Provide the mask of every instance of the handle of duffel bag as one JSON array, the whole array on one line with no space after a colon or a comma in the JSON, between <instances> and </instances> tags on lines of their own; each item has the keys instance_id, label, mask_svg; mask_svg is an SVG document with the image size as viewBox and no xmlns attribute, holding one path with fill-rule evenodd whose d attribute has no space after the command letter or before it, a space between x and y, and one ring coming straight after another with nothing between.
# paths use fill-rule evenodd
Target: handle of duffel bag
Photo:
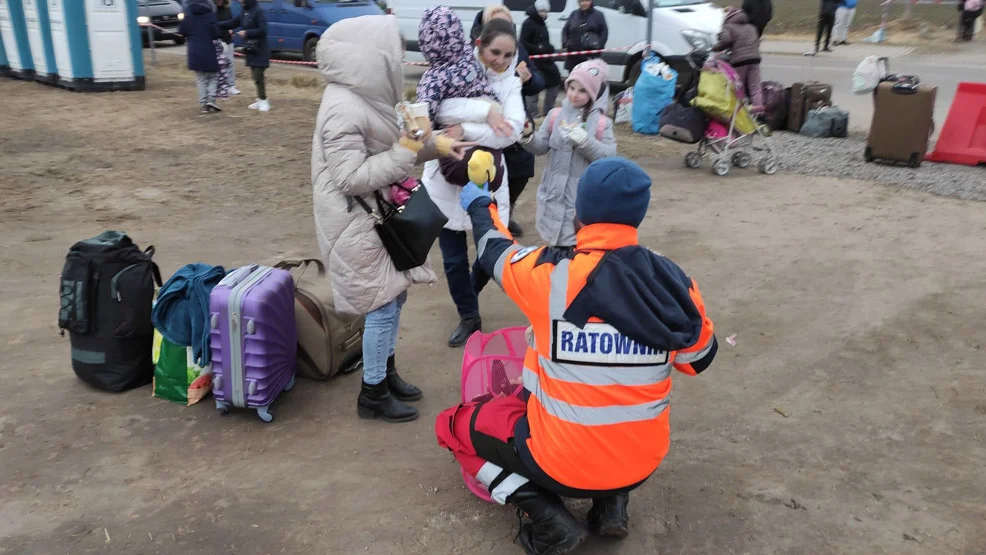
<instances>
[{"instance_id":1,"label":"handle of duffel bag","mask_svg":"<svg viewBox=\"0 0 986 555\"><path fill-rule=\"evenodd\" d=\"M283 269L289 271L294 268L302 268L301 272L294 280L296 288L307 268L309 264L315 264L317 268L317 275L320 277L324 277L326 272L324 264L320 259L311 258L307 259L293 259L283 260L277 263L273 268Z\"/></svg>"}]
</instances>

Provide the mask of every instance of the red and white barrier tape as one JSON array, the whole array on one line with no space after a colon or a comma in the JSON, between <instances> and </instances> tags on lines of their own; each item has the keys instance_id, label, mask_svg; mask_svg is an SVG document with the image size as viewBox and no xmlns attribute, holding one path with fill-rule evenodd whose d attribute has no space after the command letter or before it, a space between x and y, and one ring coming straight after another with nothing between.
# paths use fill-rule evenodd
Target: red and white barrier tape
<instances>
[{"instance_id":1,"label":"red and white barrier tape","mask_svg":"<svg viewBox=\"0 0 986 555\"><path fill-rule=\"evenodd\" d=\"M572 52L564 52L552 54L538 55L531 55L530 59L539 59L562 58L574 56L590 55L611 52L625 52L632 47L626 47ZM308 66L312 67L318 64L315 62L270 59L270 62L282 64ZM431 64L427 62L419 62L403 61L404 65L423 67L427 67ZM236 56L241 57L245 56L240 52L235 52Z\"/></svg>"}]
</instances>

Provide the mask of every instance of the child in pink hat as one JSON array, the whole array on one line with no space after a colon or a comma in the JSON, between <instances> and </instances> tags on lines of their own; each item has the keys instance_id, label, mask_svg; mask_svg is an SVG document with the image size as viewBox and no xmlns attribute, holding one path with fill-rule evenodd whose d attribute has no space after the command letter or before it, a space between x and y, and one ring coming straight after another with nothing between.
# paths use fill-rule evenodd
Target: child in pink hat
<instances>
[{"instance_id":1,"label":"child in pink hat","mask_svg":"<svg viewBox=\"0 0 986 555\"><path fill-rule=\"evenodd\" d=\"M551 110L538 131L525 143L525 148L536 155L549 154L549 159L537 195L537 212L536 227L543 240L551 246L574 248L576 243L575 222L576 200L579 179L590 164L600 159L616 155L617 148L611 120L605 115L608 105L608 65L600 59L592 59L578 65L571 72L565 83L566 95L561 108Z\"/></svg>"}]
</instances>

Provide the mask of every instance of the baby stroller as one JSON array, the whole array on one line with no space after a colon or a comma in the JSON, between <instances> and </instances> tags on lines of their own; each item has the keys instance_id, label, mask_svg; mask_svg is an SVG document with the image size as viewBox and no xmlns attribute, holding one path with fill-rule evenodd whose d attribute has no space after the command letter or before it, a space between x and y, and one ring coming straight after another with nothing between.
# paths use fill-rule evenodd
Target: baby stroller
<instances>
[{"instance_id":1,"label":"baby stroller","mask_svg":"<svg viewBox=\"0 0 986 555\"><path fill-rule=\"evenodd\" d=\"M742 81L734 68L719 58L712 56L706 62L700 74L697 96L692 101L692 105L702 110L710 119L710 124L703 139L697 144L697 150L686 153L685 162L687 167L695 169L701 167L703 157L708 155L712 161L711 171L718 176L726 176L731 166L746 168L750 165L754 153L759 154L758 171L771 176L777 171L778 163L763 127L754 120Z\"/></svg>"}]
</instances>

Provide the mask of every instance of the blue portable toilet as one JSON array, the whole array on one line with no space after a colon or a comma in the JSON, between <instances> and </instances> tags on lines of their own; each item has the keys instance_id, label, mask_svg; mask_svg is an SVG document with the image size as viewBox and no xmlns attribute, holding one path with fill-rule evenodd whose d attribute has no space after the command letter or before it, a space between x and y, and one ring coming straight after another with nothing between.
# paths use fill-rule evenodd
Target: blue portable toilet
<instances>
[{"instance_id":1,"label":"blue portable toilet","mask_svg":"<svg viewBox=\"0 0 986 555\"><path fill-rule=\"evenodd\" d=\"M0 0L0 36L4 42L9 68L9 75L19 78L28 79L33 78L34 68L24 17L23 5L20 0Z\"/></svg>"},{"instance_id":2,"label":"blue portable toilet","mask_svg":"<svg viewBox=\"0 0 986 555\"><path fill-rule=\"evenodd\" d=\"M145 86L145 74L136 0L46 0L59 85L78 91L90 91L143 90Z\"/></svg>"},{"instance_id":3,"label":"blue portable toilet","mask_svg":"<svg viewBox=\"0 0 986 555\"><path fill-rule=\"evenodd\" d=\"M34 76L36 80L51 84L56 84L58 78L48 17L47 0L22 0L27 33L30 45L35 72Z\"/></svg>"},{"instance_id":4,"label":"blue portable toilet","mask_svg":"<svg viewBox=\"0 0 986 555\"><path fill-rule=\"evenodd\" d=\"M10 69L6 55L5 48L4 48L2 35L0 35L0 77L6 77L9 73Z\"/></svg>"}]
</instances>

